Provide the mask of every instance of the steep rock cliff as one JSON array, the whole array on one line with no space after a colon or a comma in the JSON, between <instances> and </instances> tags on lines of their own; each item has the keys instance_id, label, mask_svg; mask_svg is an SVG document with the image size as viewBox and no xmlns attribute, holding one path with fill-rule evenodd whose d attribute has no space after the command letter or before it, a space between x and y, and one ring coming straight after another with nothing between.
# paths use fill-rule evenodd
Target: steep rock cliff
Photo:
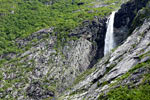
<instances>
[{"instance_id":1,"label":"steep rock cliff","mask_svg":"<svg viewBox=\"0 0 150 100\"><path fill-rule=\"evenodd\" d=\"M92 21L84 21L82 28L81 26L72 31L68 36L78 38L68 41L62 48L56 47L57 41L57 33L53 33L53 28L45 29L39 31L34 33L25 39L21 39L15 40L19 47L24 49L24 52L19 54L13 54L3 55L2 58L5 57L9 60L4 64L0 66L0 98L5 99L9 99L13 98L17 100L38 100L49 99L56 100L54 99L63 100L100 100L104 98L108 99L107 94L113 89L122 85L129 85L129 87L136 86L140 85L144 79L144 75L150 73L149 64L150 56L149 58L150 44L150 20L148 17L149 15L144 16L143 19L140 26L134 23L141 15L147 14L147 10L140 9L146 6L148 0L132 0L127 3L122 5L115 17L115 39L118 45L123 44L118 47L109 54L103 57L105 35L107 26L106 25L107 18L96 18ZM129 37L129 30L132 29L132 30ZM128 77L124 77L129 71ZM149 83L149 80L146 80L145 83ZM131 85L132 81L134 84Z\"/></svg>"},{"instance_id":2,"label":"steep rock cliff","mask_svg":"<svg viewBox=\"0 0 150 100\"><path fill-rule=\"evenodd\" d=\"M87 21L83 22L83 26L76 29L71 33L70 32L69 37L77 37L78 39L68 41L63 48L56 47L57 41L57 32L55 35L53 31L54 28L44 29L38 31L26 38L16 40L16 42L20 48L24 49L25 52L16 55L12 54L5 55L1 56L10 60L4 64L0 69L2 70L2 75L1 75L3 80L8 80L4 83L1 79L1 83L0 87L3 89L0 92L0 97L9 99L10 96L19 100L26 99L40 100L47 98L55 98L66 90L67 88L71 86L78 75L94 65L99 58L103 57L104 42L104 38L106 30L106 18L100 19L102 18L96 18L92 21ZM9 84L7 88L5 87Z\"/></svg>"},{"instance_id":3,"label":"steep rock cliff","mask_svg":"<svg viewBox=\"0 0 150 100\"><path fill-rule=\"evenodd\" d=\"M132 33L130 32L134 30L135 29L131 29L131 26L135 17L139 10L146 6L146 5L148 2L148 0L130 0L130 1L126 3L121 6L121 9L119 9L115 16L114 29L115 27L114 32L114 36L116 41L116 45L118 45L122 44L124 40L129 36L127 35L131 35L128 33Z\"/></svg>"},{"instance_id":4,"label":"steep rock cliff","mask_svg":"<svg viewBox=\"0 0 150 100\"><path fill-rule=\"evenodd\" d=\"M116 88L120 86L129 85L127 86L132 87L139 86L143 81L146 82L145 84L150 81L145 81L150 79L144 79L145 75L150 73L149 69L149 64L150 58L149 54L150 50L150 19L146 19L143 24L140 28L135 29L131 36L128 37L126 41L113 52L109 55L106 56L99 61L94 67L96 67L96 70L85 78L82 82L82 79L78 84L74 85L71 89L62 96L62 100L69 100L67 99L76 100L109 100L109 95L107 98L107 93L112 89ZM128 74L125 73L129 72L128 73Z\"/></svg>"}]
</instances>

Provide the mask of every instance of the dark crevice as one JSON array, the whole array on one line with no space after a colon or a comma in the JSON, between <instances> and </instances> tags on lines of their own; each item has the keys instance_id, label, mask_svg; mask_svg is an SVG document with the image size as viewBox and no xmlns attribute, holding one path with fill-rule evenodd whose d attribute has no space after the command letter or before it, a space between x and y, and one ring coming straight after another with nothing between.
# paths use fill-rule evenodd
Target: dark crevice
<instances>
[{"instance_id":1,"label":"dark crevice","mask_svg":"<svg viewBox=\"0 0 150 100\"><path fill-rule=\"evenodd\" d=\"M92 34L92 40L94 44L95 42L95 46L93 43L93 49L95 49L95 54L92 60L91 61L91 62L88 68L92 68L98 61L100 58L104 57L104 46L105 36L107 28L106 23L107 19L105 18L106 19L102 19L98 22L100 22L98 32L96 34ZM102 22L103 25L101 25Z\"/></svg>"},{"instance_id":2,"label":"dark crevice","mask_svg":"<svg viewBox=\"0 0 150 100\"><path fill-rule=\"evenodd\" d=\"M94 84L95 83L105 75L100 75L100 76L94 79L93 79L92 83Z\"/></svg>"}]
</instances>

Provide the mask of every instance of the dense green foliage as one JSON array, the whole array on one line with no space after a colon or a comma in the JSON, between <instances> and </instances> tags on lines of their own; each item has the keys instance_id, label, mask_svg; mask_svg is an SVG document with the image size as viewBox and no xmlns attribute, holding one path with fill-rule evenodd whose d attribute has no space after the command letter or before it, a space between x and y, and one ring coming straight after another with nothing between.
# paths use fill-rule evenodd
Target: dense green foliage
<instances>
[{"instance_id":1,"label":"dense green foliage","mask_svg":"<svg viewBox=\"0 0 150 100\"><path fill-rule=\"evenodd\" d=\"M105 16L107 15L118 6L120 5L121 1L119 0L101 0L98 2L99 4L104 3L102 4L107 4L107 6L95 8L94 6L96 2L96 0L90 1L92 0L75 0L75 4L72 4L72 0L0 0L0 55L5 53L5 54L9 52L15 52L13 53L20 51L15 43L15 39L20 38L24 38L31 34L32 33L37 31L43 28L55 27L55 32L57 32L58 38L58 44L61 45L60 43L67 41L67 34L72 31L71 30L80 25L81 25L82 21L86 20L87 19L93 19L94 16ZM83 1L83 5L79 5L77 4ZM117 1L116 5L110 3ZM88 11L92 11L91 13Z\"/></svg>"},{"instance_id":2,"label":"dense green foliage","mask_svg":"<svg viewBox=\"0 0 150 100\"><path fill-rule=\"evenodd\" d=\"M124 86L121 86L112 90L107 93L107 96L104 96L102 93L99 97L99 100L109 100L107 99L112 100L150 100L150 82L149 84L150 80L150 75L148 74L143 75L144 78L142 83L138 86L132 87L126 86L128 85Z\"/></svg>"},{"instance_id":3,"label":"dense green foliage","mask_svg":"<svg viewBox=\"0 0 150 100\"><path fill-rule=\"evenodd\" d=\"M109 100L150 100L150 85L148 84L145 85L143 85L130 89L126 86L127 87L120 87L115 89L110 92L109 92L107 96L108 96L108 98L100 97L99 100L108 100L109 97Z\"/></svg>"}]
</instances>

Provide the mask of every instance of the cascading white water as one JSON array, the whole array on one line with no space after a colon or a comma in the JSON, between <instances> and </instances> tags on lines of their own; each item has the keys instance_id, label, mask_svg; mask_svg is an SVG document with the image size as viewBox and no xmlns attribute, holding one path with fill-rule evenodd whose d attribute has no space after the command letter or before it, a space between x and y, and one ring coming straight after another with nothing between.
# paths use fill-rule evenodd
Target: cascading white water
<instances>
[{"instance_id":1,"label":"cascading white water","mask_svg":"<svg viewBox=\"0 0 150 100\"><path fill-rule=\"evenodd\" d=\"M105 55L111 51L115 46L114 38L113 34L114 30L114 20L116 11L112 12L112 13L109 18L107 22L107 27L108 25L105 39L104 56Z\"/></svg>"}]
</instances>

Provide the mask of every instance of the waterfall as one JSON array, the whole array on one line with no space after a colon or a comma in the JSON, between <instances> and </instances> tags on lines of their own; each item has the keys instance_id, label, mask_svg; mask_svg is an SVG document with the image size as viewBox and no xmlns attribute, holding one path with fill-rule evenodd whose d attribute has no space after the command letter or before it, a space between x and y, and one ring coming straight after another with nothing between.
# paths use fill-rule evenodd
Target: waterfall
<instances>
[{"instance_id":1,"label":"waterfall","mask_svg":"<svg viewBox=\"0 0 150 100\"><path fill-rule=\"evenodd\" d=\"M113 28L114 24L114 20L116 11L112 12L112 13L109 18L107 22L107 30L105 38L105 44L104 51L104 55L105 55L111 51L115 46L113 33L114 31L114 26Z\"/></svg>"}]
</instances>

